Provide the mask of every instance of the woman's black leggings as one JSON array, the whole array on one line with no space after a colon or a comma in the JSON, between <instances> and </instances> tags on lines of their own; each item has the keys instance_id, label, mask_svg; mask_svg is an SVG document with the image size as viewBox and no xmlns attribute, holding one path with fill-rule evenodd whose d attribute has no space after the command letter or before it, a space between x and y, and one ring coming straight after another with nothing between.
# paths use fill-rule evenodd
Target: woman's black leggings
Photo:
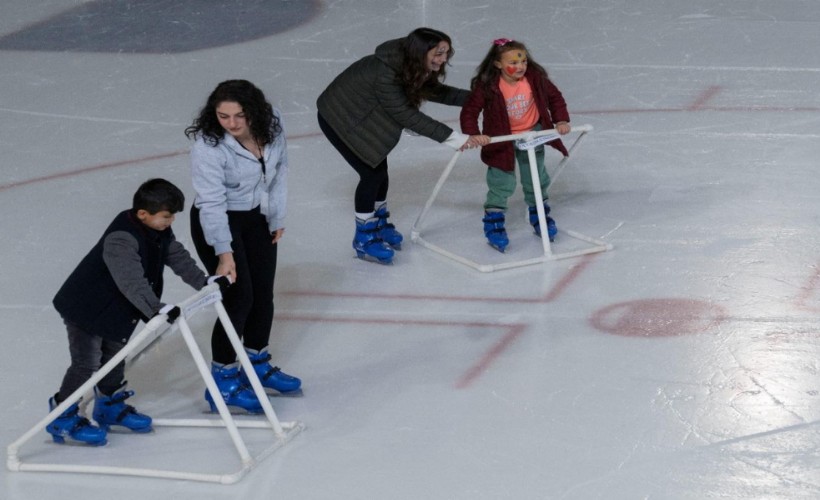
<instances>
[{"instance_id":1,"label":"woman's black leggings","mask_svg":"<svg viewBox=\"0 0 820 500\"><path fill-rule=\"evenodd\" d=\"M374 168L368 165L357 156L341 139L323 117L319 113L318 118L319 126L329 141L358 174L360 179L355 192L354 204L356 213L368 213L375 211L375 202L386 200L389 185L388 166L386 159Z\"/></svg>"},{"instance_id":2,"label":"woman's black leggings","mask_svg":"<svg viewBox=\"0 0 820 500\"><path fill-rule=\"evenodd\" d=\"M236 282L223 292L223 303L233 325L246 348L258 350L268 346L274 313L273 292L277 260L277 245L272 244L272 237L265 217L258 207L250 211L227 211L232 240L231 244L237 273ZM199 210L194 206L191 210L191 234L198 256L211 276L215 273L218 263L213 247L207 244L200 221ZM214 327L211 342L213 361L224 364L233 363L236 359L235 352L219 320Z\"/></svg>"}]
</instances>

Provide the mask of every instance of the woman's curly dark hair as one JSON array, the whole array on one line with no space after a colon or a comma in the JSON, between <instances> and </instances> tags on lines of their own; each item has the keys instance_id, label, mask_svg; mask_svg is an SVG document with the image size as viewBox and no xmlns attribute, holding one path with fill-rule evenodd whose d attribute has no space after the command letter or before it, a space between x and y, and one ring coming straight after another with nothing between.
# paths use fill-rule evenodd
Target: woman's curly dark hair
<instances>
[{"instance_id":1,"label":"woman's curly dark hair","mask_svg":"<svg viewBox=\"0 0 820 500\"><path fill-rule=\"evenodd\" d=\"M215 146L221 141L225 133L224 129L220 124L216 114L216 109L222 102L235 102L240 105L246 117L252 136L262 145L271 144L282 131L279 119L274 115L272 106L266 99L262 91L249 81L243 80L228 80L220 83L210 95L206 103L190 126L185 129L185 135L191 140L200 135L206 143Z\"/></svg>"},{"instance_id":2,"label":"woman's curly dark hair","mask_svg":"<svg viewBox=\"0 0 820 500\"><path fill-rule=\"evenodd\" d=\"M442 65L438 71L428 73L426 66L426 54L444 40L450 47L448 54L448 63L454 54L450 37L441 31L429 28L418 28L406 36L402 44L404 55L402 73L398 75L407 97L411 104L415 107L419 107L424 100L434 93L434 87L445 80L447 63Z\"/></svg>"}]
</instances>

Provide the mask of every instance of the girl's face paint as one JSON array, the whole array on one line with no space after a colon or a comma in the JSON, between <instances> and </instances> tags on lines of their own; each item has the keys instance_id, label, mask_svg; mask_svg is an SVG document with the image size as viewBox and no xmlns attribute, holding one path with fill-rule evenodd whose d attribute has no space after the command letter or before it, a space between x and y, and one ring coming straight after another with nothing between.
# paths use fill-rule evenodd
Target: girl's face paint
<instances>
[{"instance_id":1,"label":"girl's face paint","mask_svg":"<svg viewBox=\"0 0 820 500\"><path fill-rule=\"evenodd\" d=\"M495 61L494 65L502 71L502 76L508 83L514 83L522 79L526 71L528 62L526 51L516 50L510 50L503 53L499 61Z\"/></svg>"}]
</instances>

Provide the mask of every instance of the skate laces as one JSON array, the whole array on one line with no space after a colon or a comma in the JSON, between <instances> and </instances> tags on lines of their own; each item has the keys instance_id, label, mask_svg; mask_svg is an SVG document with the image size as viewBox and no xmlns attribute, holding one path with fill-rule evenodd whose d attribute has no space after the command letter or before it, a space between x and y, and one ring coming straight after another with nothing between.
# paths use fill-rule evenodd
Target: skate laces
<instances>
[{"instance_id":1,"label":"skate laces","mask_svg":"<svg viewBox=\"0 0 820 500\"><path fill-rule=\"evenodd\" d=\"M123 403L127 399L133 396L136 393L133 391L122 391L116 393L110 397L108 401L104 401L103 404L107 406L111 406Z\"/></svg>"},{"instance_id":2,"label":"skate laces","mask_svg":"<svg viewBox=\"0 0 820 500\"><path fill-rule=\"evenodd\" d=\"M91 423L86 417L79 415L79 408L76 404L71 407L56 420L65 419L69 419L72 423L72 427L70 433L76 431L84 427L92 425Z\"/></svg>"},{"instance_id":3,"label":"skate laces","mask_svg":"<svg viewBox=\"0 0 820 500\"><path fill-rule=\"evenodd\" d=\"M266 372L262 378L264 380L266 380L277 373L281 373L281 369L277 366L273 366Z\"/></svg>"},{"instance_id":4,"label":"skate laces","mask_svg":"<svg viewBox=\"0 0 820 500\"><path fill-rule=\"evenodd\" d=\"M117 422L120 422L124 420L127 415L132 414L138 414L138 413L134 407L130 405L125 405L124 407L117 416L116 419Z\"/></svg>"},{"instance_id":5,"label":"skate laces","mask_svg":"<svg viewBox=\"0 0 820 500\"><path fill-rule=\"evenodd\" d=\"M86 417L81 417L75 413L73 416L76 417L73 425L71 431L72 433L81 429L87 426L91 426L90 422Z\"/></svg>"},{"instance_id":6,"label":"skate laces","mask_svg":"<svg viewBox=\"0 0 820 500\"><path fill-rule=\"evenodd\" d=\"M272 358L271 354L266 352L264 356L261 356L252 360L252 364L256 365L261 364L263 364L269 362Z\"/></svg>"},{"instance_id":7,"label":"skate laces","mask_svg":"<svg viewBox=\"0 0 820 500\"><path fill-rule=\"evenodd\" d=\"M492 213L487 213L482 220L485 225L485 233L497 233L506 232L505 227L505 219L504 215L499 212L494 212Z\"/></svg>"},{"instance_id":8,"label":"skate laces","mask_svg":"<svg viewBox=\"0 0 820 500\"><path fill-rule=\"evenodd\" d=\"M121 422L130 414L137 414L135 407L124 403L125 400L133 396L136 392L128 390L129 391L120 391L109 397L107 401L103 401L103 405L109 407L123 405L123 407L115 418L115 422Z\"/></svg>"},{"instance_id":9,"label":"skate laces","mask_svg":"<svg viewBox=\"0 0 820 500\"><path fill-rule=\"evenodd\" d=\"M79 417L79 406L77 405L73 405L67 409L60 417L77 417L81 418L83 417Z\"/></svg>"},{"instance_id":10,"label":"skate laces","mask_svg":"<svg viewBox=\"0 0 820 500\"><path fill-rule=\"evenodd\" d=\"M385 228L394 229L395 225L386 221L391 216L389 211L378 212L378 210L375 215L379 220L378 228L382 229Z\"/></svg>"}]
</instances>

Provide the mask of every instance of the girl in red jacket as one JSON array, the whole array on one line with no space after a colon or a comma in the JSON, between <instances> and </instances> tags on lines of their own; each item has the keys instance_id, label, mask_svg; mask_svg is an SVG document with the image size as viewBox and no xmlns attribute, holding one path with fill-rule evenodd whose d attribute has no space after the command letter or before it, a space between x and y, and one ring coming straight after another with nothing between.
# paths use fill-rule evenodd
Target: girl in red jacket
<instances>
[{"instance_id":1,"label":"girl in red jacket","mask_svg":"<svg viewBox=\"0 0 820 500\"><path fill-rule=\"evenodd\" d=\"M529 219L536 233L540 237L536 203L543 203L545 214L550 212L546 193L550 180L544 166L544 148L540 145L536 150L536 160L543 200L535 200L527 151L516 149L511 141L489 144L490 136L506 135L554 128L561 136L570 132L569 117L566 104L560 91L549 79L546 70L530 58L525 44L513 40L502 38L494 41L471 82L471 93L463 106L460 118L462 132L469 135L483 134L480 142L482 146L481 159L488 167L486 177L488 191L484 207L484 231L490 245L503 253L509 242L504 225L508 198L513 194L516 185L515 162L520 166L522 187L529 210ZM557 230L554 219L547 217L548 237L553 241ZM548 143L567 157L568 152L559 138ZM482 131L478 126L478 117L483 112Z\"/></svg>"}]
</instances>

